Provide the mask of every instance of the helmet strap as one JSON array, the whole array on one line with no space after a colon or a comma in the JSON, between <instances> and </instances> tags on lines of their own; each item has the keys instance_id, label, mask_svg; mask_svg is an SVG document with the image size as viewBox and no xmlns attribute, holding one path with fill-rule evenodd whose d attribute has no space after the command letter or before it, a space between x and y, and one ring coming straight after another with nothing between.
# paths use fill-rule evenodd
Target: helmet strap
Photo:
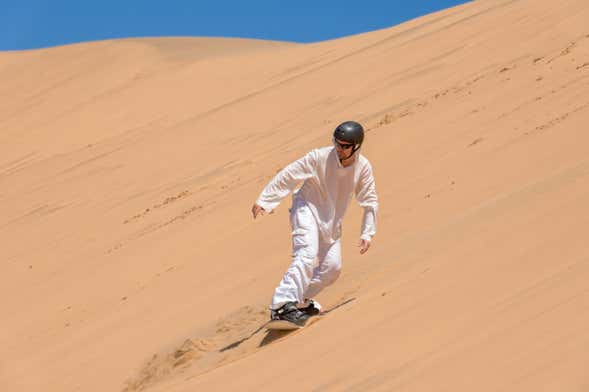
<instances>
[{"instance_id":1,"label":"helmet strap","mask_svg":"<svg viewBox=\"0 0 589 392\"><path fill-rule=\"evenodd\" d=\"M355 144L353 148L352 146L352 150L348 157L341 159L340 158L340 163L344 163L342 162L349 159L355 154L355 152L359 150L361 145L357 144Z\"/></svg>"}]
</instances>

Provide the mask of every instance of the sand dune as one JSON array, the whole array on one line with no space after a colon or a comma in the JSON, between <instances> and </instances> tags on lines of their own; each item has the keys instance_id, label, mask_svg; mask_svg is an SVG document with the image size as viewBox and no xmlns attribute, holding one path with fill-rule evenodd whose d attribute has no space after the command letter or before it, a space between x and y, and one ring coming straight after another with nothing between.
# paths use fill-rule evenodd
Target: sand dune
<instances>
[{"instance_id":1,"label":"sand dune","mask_svg":"<svg viewBox=\"0 0 589 392\"><path fill-rule=\"evenodd\" d=\"M583 0L482 0L449 9L387 29L331 41L302 45L239 39L157 38L102 41L31 51L0 53L0 292L2 317L0 385L5 391L161 391L230 390L583 391L588 389L589 337L589 246L589 152L589 3ZM369 129L363 151L374 167L380 201L379 231L368 254L358 255L360 209L353 205L344 223L344 273L318 300L333 311L307 329L291 335L269 334L263 330L268 300L289 262L290 247L286 199L274 214L253 221L248 210L265 183L282 167L314 147L330 144L332 127L346 119L358 119Z\"/></svg>"}]
</instances>

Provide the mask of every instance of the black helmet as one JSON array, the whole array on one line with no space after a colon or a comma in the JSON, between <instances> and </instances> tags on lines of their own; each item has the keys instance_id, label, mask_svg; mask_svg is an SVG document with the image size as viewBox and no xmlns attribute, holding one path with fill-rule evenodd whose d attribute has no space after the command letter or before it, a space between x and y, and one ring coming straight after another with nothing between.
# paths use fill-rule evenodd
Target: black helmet
<instances>
[{"instance_id":1,"label":"black helmet","mask_svg":"<svg viewBox=\"0 0 589 392\"><path fill-rule=\"evenodd\" d=\"M364 138L364 130L361 124L354 121L347 121L340 124L334 131L333 135L336 139L350 143L355 144L354 151L358 149L362 143Z\"/></svg>"}]
</instances>

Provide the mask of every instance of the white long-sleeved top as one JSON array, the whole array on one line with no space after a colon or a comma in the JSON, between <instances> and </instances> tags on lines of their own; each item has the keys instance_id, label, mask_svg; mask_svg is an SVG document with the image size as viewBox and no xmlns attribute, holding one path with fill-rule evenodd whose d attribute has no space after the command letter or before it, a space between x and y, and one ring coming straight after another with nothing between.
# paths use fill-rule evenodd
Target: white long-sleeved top
<instances>
[{"instance_id":1,"label":"white long-sleeved top","mask_svg":"<svg viewBox=\"0 0 589 392\"><path fill-rule=\"evenodd\" d=\"M340 162L334 147L323 147L311 151L306 155L290 164L279 172L267 185L258 198L256 203L268 212L274 210L280 203L300 182L304 181L303 185L293 193L293 204L297 199L301 199L308 204L317 221L323 240L331 244L341 237L341 223L349 202L353 194L364 211L361 230L361 239L371 240L376 232L376 215L378 204L371 164L363 155L359 154L355 162L345 168Z\"/></svg>"}]
</instances>

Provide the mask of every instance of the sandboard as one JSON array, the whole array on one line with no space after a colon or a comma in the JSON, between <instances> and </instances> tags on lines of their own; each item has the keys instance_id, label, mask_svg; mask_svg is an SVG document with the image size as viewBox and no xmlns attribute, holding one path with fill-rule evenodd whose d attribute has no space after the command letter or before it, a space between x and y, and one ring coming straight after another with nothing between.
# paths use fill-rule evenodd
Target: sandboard
<instances>
[{"instance_id":1,"label":"sandboard","mask_svg":"<svg viewBox=\"0 0 589 392\"><path fill-rule=\"evenodd\" d=\"M265 327L269 330L294 330L303 328L305 326L300 326L291 322L284 320L271 320Z\"/></svg>"},{"instance_id":2,"label":"sandboard","mask_svg":"<svg viewBox=\"0 0 589 392\"><path fill-rule=\"evenodd\" d=\"M303 326L301 326L285 320L275 320L269 321L266 325L266 329L271 330L280 330L285 331L301 329L308 326L318 320L321 316L311 316Z\"/></svg>"}]
</instances>

